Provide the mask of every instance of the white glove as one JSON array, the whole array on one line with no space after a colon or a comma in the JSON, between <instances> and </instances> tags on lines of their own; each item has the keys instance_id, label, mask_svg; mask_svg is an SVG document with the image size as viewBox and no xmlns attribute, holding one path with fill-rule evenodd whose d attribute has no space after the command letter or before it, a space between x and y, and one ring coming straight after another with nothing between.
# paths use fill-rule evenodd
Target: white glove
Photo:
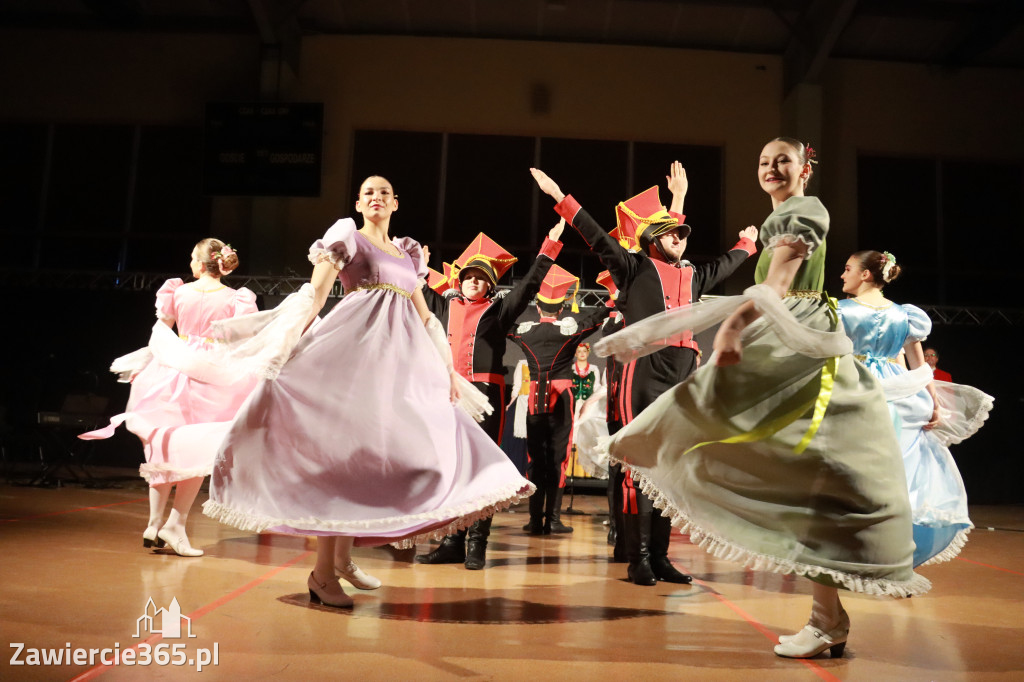
<instances>
[{"instance_id":1,"label":"white glove","mask_svg":"<svg viewBox=\"0 0 1024 682\"><path fill-rule=\"evenodd\" d=\"M440 322L435 315L431 314L425 325L427 333L439 354L449 373L453 373L454 369L452 353L444 330Z\"/></svg>"}]
</instances>

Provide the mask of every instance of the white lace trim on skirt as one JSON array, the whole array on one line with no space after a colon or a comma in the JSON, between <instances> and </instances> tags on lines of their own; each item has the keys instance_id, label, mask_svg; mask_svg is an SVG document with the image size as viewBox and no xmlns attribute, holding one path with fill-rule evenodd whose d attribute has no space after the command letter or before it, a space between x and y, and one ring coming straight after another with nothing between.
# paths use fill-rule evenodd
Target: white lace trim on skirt
<instances>
[{"instance_id":1,"label":"white lace trim on skirt","mask_svg":"<svg viewBox=\"0 0 1024 682\"><path fill-rule=\"evenodd\" d=\"M221 522L245 531L261 532L275 528L291 528L301 535L302 531L321 532L342 535L386 535L394 529L406 526L415 526L452 519L449 523L429 531L404 538L396 538L391 544L400 548L409 548L420 542L440 539L468 527L478 520L488 518L532 495L537 488L528 481L526 486L513 483L455 507L448 507L424 513L361 521L330 520L311 517L296 519L275 518L234 508L212 500L205 502L203 506L204 514Z\"/></svg>"},{"instance_id":2,"label":"white lace trim on skirt","mask_svg":"<svg viewBox=\"0 0 1024 682\"><path fill-rule=\"evenodd\" d=\"M942 563L950 561L955 558L960 554L968 539L971 528L966 528L958 532L948 546L940 553L926 561L921 565L928 566Z\"/></svg>"},{"instance_id":3,"label":"white lace trim on skirt","mask_svg":"<svg viewBox=\"0 0 1024 682\"><path fill-rule=\"evenodd\" d=\"M140 476L152 484L154 478L160 479L156 482L160 484L177 482L199 477L205 477L212 474L212 466L189 468L179 468L165 463L157 464L143 463L139 468Z\"/></svg>"},{"instance_id":4,"label":"white lace trim on skirt","mask_svg":"<svg viewBox=\"0 0 1024 682\"><path fill-rule=\"evenodd\" d=\"M738 563L747 568L783 574L794 574L810 578L826 575L834 582L852 591L879 596L905 597L924 594L931 589L931 582L916 573L909 581L898 581L886 579L875 579L759 553L748 549L725 538L706 531L673 504L650 480L642 469L611 458L612 463L619 463L632 474L634 481L639 482L642 492L650 497L655 507L663 511L671 520L672 525L684 534L689 534L691 542L717 558ZM609 441L603 439L602 446L607 451Z\"/></svg>"}]
</instances>

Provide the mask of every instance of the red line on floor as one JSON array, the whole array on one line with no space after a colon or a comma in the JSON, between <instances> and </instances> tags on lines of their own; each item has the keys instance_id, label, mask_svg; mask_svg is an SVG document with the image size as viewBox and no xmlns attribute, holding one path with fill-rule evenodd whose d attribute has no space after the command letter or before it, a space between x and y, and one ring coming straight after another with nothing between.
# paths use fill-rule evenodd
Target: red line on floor
<instances>
[{"instance_id":1,"label":"red line on floor","mask_svg":"<svg viewBox=\"0 0 1024 682\"><path fill-rule=\"evenodd\" d=\"M145 501L147 501L148 497L144 497L126 501L94 506L48 513L24 517L20 517L9 519L0 519L0 523L5 522L15 522L35 519L84 511L93 510Z\"/></svg>"},{"instance_id":2,"label":"red line on floor","mask_svg":"<svg viewBox=\"0 0 1024 682\"><path fill-rule=\"evenodd\" d=\"M749 624L764 635L773 645L778 643L778 635L769 629L718 592L708 584L694 577L693 582L705 588L714 597L737 614ZM827 671L812 659L789 659L795 662L801 663L825 682L842 682L840 678ZM688 569L681 567L682 572L692 575Z\"/></svg>"},{"instance_id":3,"label":"red line on floor","mask_svg":"<svg viewBox=\"0 0 1024 682\"><path fill-rule=\"evenodd\" d=\"M259 577L187 615L190 620L194 621L234 599L309 556L314 552L306 551ZM100 664L69 680L72 682L81 682L94 679L111 669L123 667L119 665L104 665ZM155 634L130 649L121 649L122 653L128 650L138 650L144 644L152 644L162 639L162 634Z\"/></svg>"},{"instance_id":4,"label":"red line on floor","mask_svg":"<svg viewBox=\"0 0 1024 682\"><path fill-rule=\"evenodd\" d=\"M989 564L968 559L961 557L957 557L958 560L963 561L974 564L1010 573L1015 575L1019 575L1024 576L1024 573Z\"/></svg>"}]
</instances>

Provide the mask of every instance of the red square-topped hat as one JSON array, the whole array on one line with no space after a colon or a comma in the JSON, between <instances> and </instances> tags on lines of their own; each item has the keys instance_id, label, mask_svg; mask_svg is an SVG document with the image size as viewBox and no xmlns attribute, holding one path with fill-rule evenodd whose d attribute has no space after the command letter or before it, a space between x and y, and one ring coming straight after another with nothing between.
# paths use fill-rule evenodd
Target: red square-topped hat
<instances>
[{"instance_id":1,"label":"red square-topped hat","mask_svg":"<svg viewBox=\"0 0 1024 682\"><path fill-rule=\"evenodd\" d=\"M572 298L573 302L573 312L579 312L575 301L577 292L579 288L579 278L557 265L552 265L549 271L541 283L537 296L538 300L550 304L562 303L567 298L569 289L573 288Z\"/></svg>"},{"instance_id":2,"label":"red square-topped hat","mask_svg":"<svg viewBox=\"0 0 1024 682\"><path fill-rule=\"evenodd\" d=\"M633 241L639 245L642 239L648 242L670 230L678 227L682 238L688 237L690 230L689 226L681 225L665 208L660 199L657 186L654 186L637 195L616 205L618 240Z\"/></svg>"},{"instance_id":3,"label":"red square-topped hat","mask_svg":"<svg viewBox=\"0 0 1024 682\"><path fill-rule=\"evenodd\" d=\"M455 261L453 265L456 276L461 282L461 271L471 267L478 268L483 271L491 282L492 286L496 286L499 280L517 259L492 239L481 232Z\"/></svg>"},{"instance_id":4,"label":"red square-topped hat","mask_svg":"<svg viewBox=\"0 0 1024 682\"><path fill-rule=\"evenodd\" d=\"M443 263L444 274L437 271L432 268L428 268L428 274L427 283L429 287L439 294L443 294L456 286L457 278L452 276L453 266L448 263Z\"/></svg>"},{"instance_id":5,"label":"red square-topped hat","mask_svg":"<svg viewBox=\"0 0 1024 682\"><path fill-rule=\"evenodd\" d=\"M607 289L610 296L613 300L617 298L618 290L613 280L609 271L606 270L599 273L596 278L596 282Z\"/></svg>"},{"instance_id":6,"label":"red square-topped hat","mask_svg":"<svg viewBox=\"0 0 1024 682\"><path fill-rule=\"evenodd\" d=\"M611 230L610 235L619 242L619 244L628 250L633 251L639 248L635 237L624 235L622 230L619 226Z\"/></svg>"}]
</instances>

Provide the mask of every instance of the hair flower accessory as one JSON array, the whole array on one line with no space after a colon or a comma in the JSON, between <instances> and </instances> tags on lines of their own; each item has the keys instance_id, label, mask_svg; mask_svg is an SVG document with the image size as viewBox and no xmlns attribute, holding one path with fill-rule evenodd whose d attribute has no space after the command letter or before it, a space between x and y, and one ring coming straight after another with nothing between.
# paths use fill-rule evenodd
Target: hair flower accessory
<instances>
[{"instance_id":1,"label":"hair flower accessory","mask_svg":"<svg viewBox=\"0 0 1024 682\"><path fill-rule=\"evenodd\" d=\"M887 251L882 253L886 260L886 261L882 268L882 278L887 283L891 281L891 272L893 267L896 263L896 257L891 253Z\"/></svg>"},{"instance_id":2,"label":"hair flower accessory","mask_svg":"<svg viewBox=\"0 0 1024 682\"><path fill-rule=\"evenodd\" d=\"M816 150L809 144L805 144L805 148L806 158L809 163L817 163L817 157Z\"/></svg>"},{"instance_id":3,"label":"hair flower accessory","mask_svg":"<svg viewBox=\"0 0 1024 682\"><path fill-rule=\"evenodd\" d=\"M217 251L211 253L212 258L217 261L218 269L222 276L229 274L234 268L225 268L225 258L236 253L236 252L229 244L225 244Z\"/></svg>"}]
</instances>

